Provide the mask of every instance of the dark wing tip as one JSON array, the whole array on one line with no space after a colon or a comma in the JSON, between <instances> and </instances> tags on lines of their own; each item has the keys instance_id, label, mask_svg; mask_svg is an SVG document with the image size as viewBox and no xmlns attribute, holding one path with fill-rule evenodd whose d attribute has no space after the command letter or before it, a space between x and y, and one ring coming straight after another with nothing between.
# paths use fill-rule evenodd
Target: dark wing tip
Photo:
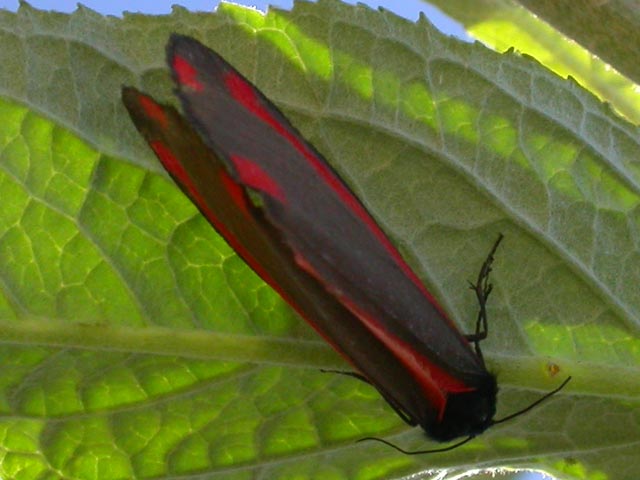
<instances>
[{"instance_id":1,"label":"dark wing tip","mask_svg":"<svg viewBox=\"0 0 640 480\"><path fill-rule=\"evenodd\" d=\"M168 65L173 69L174 61L176 56L184 58L198 70L207 69L218 72L227 70L231 68L224 58L219 53L205 45L195 38L176 33L172 33L169 38L166 48L166 57Z\"/></svg>"},{"instance_id":2,"label":"dark wing tip","mask_svg":"<svg viewBox=\"0 0 640 480\"><path fill-rule=\"evenodd\" d=\"M127 86L123 86L121 94L122 101L128 112L131 119L136 127L148 141L152 137L157 137L161 131L164 136L170 127L180 116L172 106L157 102L153 97L132 87Z\"/></svg>"},{"instance_id":3,"label":"dark wing tip","mask_svg":"<svg viewBox=\"0 0 640 480\"><path fill-rule=\"evenodd\" d=\"M157 103L152 97L134 87L123 85L121 89L121 100L131 115L137 114L143 110L143 102L147 101L156 104Z\"/></svg>"},{"instance_id":4,"label":"dark wing tip","mask_svg":"<svg viewBox=\"0 0 640 480\"><path fill-rule=\"evenodd\" d=\"M170 66L173 58L177 55L190 58L195 55L208 55L211 50L199 41L192 37L176 33L172 33L169 38L166 48L166 55Z\"/></svg>"},{"instance_id":5,"label":"dark wing tip","mask_svg":"<svg viewBox=\"0 0 640 480\"><path fill-rule=\"evenodd\" d=\"M175 33L171 33L167 45L167 52L172 52L176 50L180 50L195 45L202 45L200 42L191 37L181 34L173 32Z\"/></svg>"},{"instance_id":6,"label":"dark wing tip","mask_svg":"<svg viewBox=\"0 0 640 480\"><path fill-rule=\"evenodd\" d=\"M139 97L143 95L139 90L134 87L123 85L121 88L121 98L123 102L126 106L131 105L136 102Z\"/></svg>"},{"instance_id":7,"label":"dark wing tip","mask_svg":"<svg viewBox=\"0 0 640 480\"><path fill-rule=\"evenodd\" d=\"M128 111L130 116L132 116L140 110L140 97L143 96L142 92L133 87L123 85L121 89L121 99L123 104Z\"/></svg>"}]
</instances>

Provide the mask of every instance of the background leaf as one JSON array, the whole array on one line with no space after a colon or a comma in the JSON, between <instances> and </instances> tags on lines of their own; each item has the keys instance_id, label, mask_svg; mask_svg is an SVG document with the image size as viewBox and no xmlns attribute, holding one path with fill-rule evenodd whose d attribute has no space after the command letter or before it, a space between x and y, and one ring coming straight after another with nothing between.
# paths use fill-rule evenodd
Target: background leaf
<instances>
[{"instance_id":1,"label":"background leaf","mask_svg":"<svg viewBox=\"0 0 640 480\"><path fill-rule=\"evenodd\" d=\"M504 466L542 468L563 478L637 479L639 370L638 321L640 314L638 244L638 129L619 118L575 82L554 76L531 59L446 39L424 21L413 24L387 13L325 0L316 4L298 3L292 12L273 10L266 14L226 4L214 14L193 14L177 7L171 16L103 17L82 7L72 15L38 12L24 3L17 14L0 11L0 189L3 207L0 211L0 350L1 474L3 478L162 478L184 474L206 478L385 478L444 468L452 476L472 469ZM464 330L469 330L477 308L465 282L474 276L499 231L507 235L495 265L490 338L483 349L501 384L498 417L517 410L571 375L575 378L566 391L533 413L496 428L458 450L440 455L407 458L383 446L354 440L376 434L411 449L427 447L420 431L406 427L371 388L353 379L319 373L319 367L345 368L345 364L234 255L165 176L130 123L120 102L120 85L130 83L166 101L173 101L163 50L170 31L192 35L219 51L275 101L346 179Z\"/></svg>"},{"instance_id":2,"label":"background leaf","mask_svg":"<svg viewBox=\"0 0 640 480\"><path fill-rule=\"evenodd\" d=\"M561 76L572 76L582 85L613 106L616 110L636 124L640 123L640 94L637 87L640 72L634 54L640 47L638 6L636 0L593 1L582 0L566 3L543 0L480 0L470 9L468 0L428 0L433 4L463 24L470 35L500 51L514 48L533 57Z\"/></svg>"}]
</instances>

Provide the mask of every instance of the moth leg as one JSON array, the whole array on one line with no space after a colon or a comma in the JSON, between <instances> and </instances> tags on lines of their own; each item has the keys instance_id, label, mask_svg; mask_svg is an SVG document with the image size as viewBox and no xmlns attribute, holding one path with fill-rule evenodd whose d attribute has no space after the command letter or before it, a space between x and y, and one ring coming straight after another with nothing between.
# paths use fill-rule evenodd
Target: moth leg
<instances>
[{"instance_id":1,"label":"moth leg","mask_svg":"<svg viewBox=\"0 0 640 480\"><path fill-rule=\"evenodd\" d=\"M412 427L414 427L419 424L418 423L417 421L410 417L399 407L392 403L387 399L385 399L399 417L408 425Z\"/></svg>"},{"instance_id":2,"label":"moth leg","mask_svg":"<svg viewBox=\"0 0 640 480\"><path fill-rule=\"evenodd\" d=\"M351 371L345 371L329 369L321 369L320 371L323 373L332 373L351 377L355 378L366 383L370 385L372 385L370 381L363 375L359 373Z\"/></svg>"},{"instance_id":3,"label":"moth leg","mask_svg":"<svg viewBox=\"0 0 640 480\"><path fill-rule=\"evenodd\" d=\"M494 255L503 237L500 233L480 270L475 284L470 283L470 288L475 292L479 305L479 309L476 324L475 333L464 336L469 342L474 344L474 348L480 360L484 363L483 357L480 346L480 341L486 339L488 334L488 326L486 308L487 301L493 287L489 280L489 276L492 269L492 264L494 260Z\"/></svg>"},{"instance_id":4,"label":"moth leg","mask_svg":"<svg viewBox=\"0 0 640 480\"><path fill-rule=\"evenodd\" d=\"M402 420L408 425L413 427L419 424L414 418L410 417L394 399L378 389L379 392L385 400L389 405Z\"/></svg>"}]
</instances>

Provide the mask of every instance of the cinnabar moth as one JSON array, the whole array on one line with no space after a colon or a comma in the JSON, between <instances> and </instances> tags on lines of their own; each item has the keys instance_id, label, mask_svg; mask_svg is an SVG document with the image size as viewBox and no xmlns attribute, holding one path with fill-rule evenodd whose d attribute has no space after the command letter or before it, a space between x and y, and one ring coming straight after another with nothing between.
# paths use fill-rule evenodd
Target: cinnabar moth
<instances>
[{"instance_id":1,"label":"cinnabar moth","mask_svg":"<svg viewBox=\"0 0 640 480\"><path fill-rule=\"evenodd\" d=\"M483 268L475 288L481 307L476 334L468 338L461 334L358 199L322 157L259 90L216 53L192 38L174 34L167 45L167 58L187 120L172 107L156 103L152 98L125 86L122 97L132 119L170 175L238 254L358 370L354 375L372 384L407 423L421 426L432 439L443 442L465 435L468 440L495 423L497 385L495 376L487 371L477 344L486 329L484 304L491 288L487 282L493 251Z\"/></svg>"}]
</instances>

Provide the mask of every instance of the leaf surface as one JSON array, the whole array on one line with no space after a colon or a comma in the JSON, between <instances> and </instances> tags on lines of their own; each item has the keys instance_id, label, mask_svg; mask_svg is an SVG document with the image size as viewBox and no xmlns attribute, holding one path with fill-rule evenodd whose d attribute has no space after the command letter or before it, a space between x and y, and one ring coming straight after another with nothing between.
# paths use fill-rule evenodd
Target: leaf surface
<instances>
[{"instance_id":1,"label":"leaf surface","mask_svg":"<svg viewBox=\"0 0 640 480\"><path fill-rule=\"evenodd\" d=\"M273 10L266 14L224 3L215 14L196 14L177 8L168 16L103 17L82 7L72 15L40 12L23 3L18 13L0 12L0 193L0 345L1 477L6 478L163 478L191 475L207 478L386 478L443 468L452 476L473 469L506 466L543 469L562 478L637 479L640 468L635 454L640 438L639 299L639 132L572 81L554 76L531 59L446 39L425 22L414 24L386 13L326 0L314 4L298 3L292 12ZM165 175L127 118L120 101L120 85L131 84L165 101L174 101L162 50L172 31L192 35L216 49L273 99L345 178L463 330L471 330L477 306L465 283L474 277L498 232L506 236L495 264L490 308L491 334L483 349L501 384L498 418L522 408L571 374L575 378L566 391L532 413L491 430L455 452L408 458L378 444L354 442L363 436L377 435L411 449L427 447L422 433L403 424L373 389L351 378L320 373L320 367L345 368L345 364L236 257Z\"/></svg>"}]
</instances>

